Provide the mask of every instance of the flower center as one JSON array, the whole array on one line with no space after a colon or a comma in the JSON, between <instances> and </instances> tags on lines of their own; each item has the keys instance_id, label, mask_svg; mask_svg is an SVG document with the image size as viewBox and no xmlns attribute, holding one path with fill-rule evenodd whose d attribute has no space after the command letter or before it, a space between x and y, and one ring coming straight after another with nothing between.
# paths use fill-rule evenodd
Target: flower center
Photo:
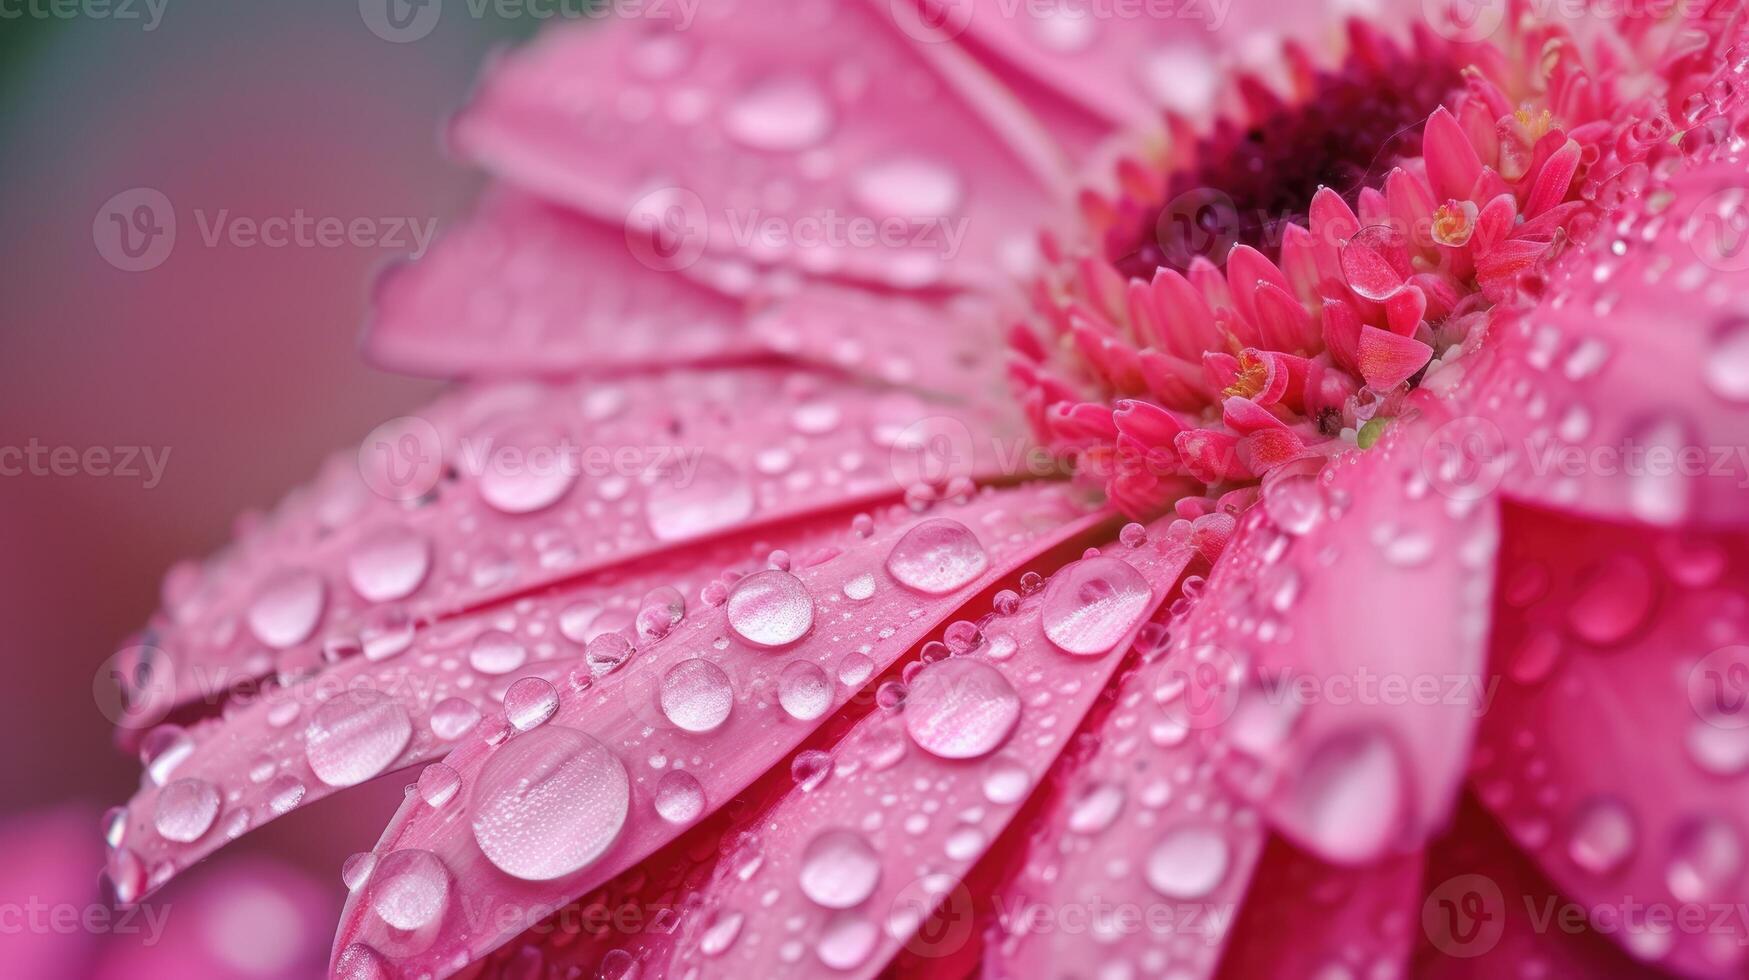
<instances>
[{"instance_id":1,"label":"flower center","mask_svg":"<svg viewBox=\"0 0 1749 980\"><path fill-rule=\"evenodd\" d=\"M1337 69L1321 70L1290 48L1287 95L1247 77L1235 86L1240 111L1199 131L1173 118L1166 149L1120 159L1115 192L1082 196L1087 235L1078 252L1044 242L1051 267L1034 286L1033 318L1014 333L1012 373L1039 437L1073 463L1078 480L1100 483L1116 506L1139 519L1174 509L1187 518L1221 518L1252 503L1271 476L1317 469L1334 454L1370 444L1390 421L1427 397L1439 372L1480 344L1492 310L1535 300L1550 263L1594 226L1618 185L1643 177L1649 157L1671 148L1670 90L1652 70L1625 65L1619 48L1585 47L1559 27L1526 18L1499 30L1493 44L1448 43L1423 32L1407 47L1363 24L1350 26L1348 54Z\"/></svg>"}]
</instances>

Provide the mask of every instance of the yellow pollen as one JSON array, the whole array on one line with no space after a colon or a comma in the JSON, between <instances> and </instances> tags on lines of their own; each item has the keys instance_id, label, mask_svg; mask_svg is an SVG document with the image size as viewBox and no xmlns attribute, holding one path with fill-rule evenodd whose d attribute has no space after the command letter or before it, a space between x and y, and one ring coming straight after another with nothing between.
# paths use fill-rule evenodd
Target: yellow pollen
<instances>
[{"instance_id":1,"label":"yellow pollen","mask_svg":"<svg viewBox=\"0 0 1749 980\"><path fill-rule=\"evenodd\" d=\"M1541 109L1534 117L1528 108L1520 108L1513 113L1518 123L1528 135L1532 143L1548 133L1553 127L1553 121L1550 111L1546 108Z\"/></svg>"},{"instance_id":2,"label":"yellow pollen","mask_svg":"<svg viewBox=\"0 0 1749 980\"><path fill-rule=\"evenodd\" d=\"M1239 372L1235 382L1222 391L1224 395L1251 398L1263 390L1268 381L1268 367L1263 361L1246 352L1242 352L1238 355L1239 363Z\"/></svg>"}]
</instances>

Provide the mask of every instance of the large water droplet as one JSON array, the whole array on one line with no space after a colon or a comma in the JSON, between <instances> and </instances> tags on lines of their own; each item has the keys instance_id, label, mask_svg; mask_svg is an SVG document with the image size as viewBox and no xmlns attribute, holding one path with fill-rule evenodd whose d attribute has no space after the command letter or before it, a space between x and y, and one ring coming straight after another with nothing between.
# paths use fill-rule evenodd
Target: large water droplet
<instances>
[{"instance_id":1,"label":"large water droplet","mask_svg":"<svg viewBox=\"0 0 1749 980\"><path fill-rule=\"evenodd\" d=\"M457 696L440 701L433 709L429 721L430 728L435 736L441 740L450 741L465 735L477 725L481 716L478 707L471 701Z\"/></svg>"},{"instance_id":2,"label":"large water droplet","mask_svg":"<svg viewBox=\"0 0 1749 980\"><path fill-rule=\"evenodd\" d=\"M659 699L663 713L674 725L686 731L697 733L709 732L722 725L730 715L734 704L734 693L728 675L717 665L700 657L678 662L666 672L661 683Z\"/></svg>"},{"instance_id":3,"label":"large water droplet","mask_svg":"<svg viewBox=\"0 0 1749 980\"><path fill-rule=\"evenodd\" d=\"M378 862L370 878L370 906L382 920L397 929L412 931L420 929L439 920L448 904L451 876L443 861L430 851L410 848L393 851Z\"/></svg>"},{"instance_id":4,"label":"large water droplet","mask_svg":"<svg viewBox=\"0 0 1749 980\"><path fill-rule=\"evenodd\" d=\"M707 454L698 458L690 474L678 469L660 475L649 487L645 503L647 520L653 535L662 542L683 540L741 524L754 512L755 503L752 485L739 470L719 457Z\"/></svg>"},{"instance_id":5,"label":"large water droplet","mask_svg":"<svg viewBox=\"0 0 1749 980\"><path fill-rule=\"evenodd\" d=\"M1041 617L1045 635L1060 649L1073 655L1092 656L1107 653L1129 634L1147 613L1152 603L1152 590L1146 579L1130 563L1111 557L1094 557L1070 564L1053 577L1044 594Z\"/></svg>"},{"instance_id":6,"label":"large water droplet","mask_svg":"<svg viewBox=\"0 0 1749 980\"><path fill-rule=\"evenodd\" d=\"M1019 696L1000 671L981 661L965 658L949 658L926 666L910 684L904 711L905 727L912 740L928 752L943 758L960 759L977 758L994 750L1006 741L1019 721L1021 706Z\"/></svg>"},{"instance_id":7,"label":"large water droplet","mask_svg":"<svg viewBox=\"0 0 1749 980\"><path fill-rule=\"evenodd\" d=\"M524 880L549 880L570 874L592 863L618 839L629 811L630 783L624 764L605 745L579 730L549 724L499 746L482 767L471 797L473 835L481 850L497 868Z\"/></svg>"},{"instance_id":8,"label":"large water droplet","mask_svg":"<svg viewBox=\"0 0 1749 980\"><path fill-rule=\"evenodd\" d=\"M894 546L886 561L886 569L893 578L907 587L923 593L939 595L953 592L976 579L988 566L987 555L973 532L963 524L947 518L935 518L921 522L907 532Z\"/></svg>"},{"instance_id":9,"label":"large water droplet","mask_svg":"<svg viewBox=\"0 0 1749 980\"><path fill-rule=\"evenodd\" d=\"M824 714L831 707L833 690L832 683L820 667L807 661L796 661L786 666L780 675L778 693L780 703L787 713L799 720L812 720Z\"/></svg>"},{"instance_id":10,"label":"large water droplet","mask_svg":"<svg viewBox=\"0 0 1749 980\"><path fill-rule=\"evenodd\" d=\"M1068 828L1073 832L1092 835L1102 832L1116 820L1125 800L1125 793L1121 786L1109 783L1098 783L1084 789L1071 804L1068 820Z\"/></svg>"},{"instance_id":11,"label":"large water droplet","mask_svg":"<svg viewBox=\"0 0 1749 980\"><path fill-rule=\"evenodd\" d=\"M313 772L326 784L337 787L351 786L365 781L384 771L400 754L411 738L412 726L406 709L400 701L379 691L361 688L341 692L320 706L305 729L305 756Z\"/></svg>"},{"instance_id":12,"label":"large water droplet","mask_svg":"<svg viewBox=\"0 0 1749 980\"><path fill-rule=\"evenodd\" d=\"M816 954L824 965L834 970L847 971L856 969L868 961L879 940L879 928L872 922L861 915L837 915L824 926L816 946Z\"/></svg>"},{"instance_id":13,"label":"large water droplet","mask_svg":"<svg viewBox=\"0 0 1749 980\"><path fill-rule=\"evenodd\" d=\"M1579 638L1598 646L1610 646L1624 641L1648 619L1655 595L1653 578L1646 564L1637 558L1623 555L1608 559L1589 572L1580 593L1567 608L1568 628Z\"/></svg>"},{"instance_id":14,"label":"large water droplet","mask_svg":"<svg viewBox=\"0 0 1749 980\"><path fill-rule=\"evenodd\" d=\"M853 180L852 192L859 204L878 216L920 221L947 215L958 208L963 192L961 182L952 170L938 163L918 158L898 158L864 168Z\"/></svg>"},{"instance_id":15,"label":"large water droplet","mask_svg":"<svg viewBox=\"0 0 1749 980\"><path fill-rule=\"evenodd\" d=\"M512 683L505 693L503 701L507 720L519 731L528 731L547 721L556 712L559 702L558 693L551 683L540 677L523 677Z\"/></svg>"},{"instance_id":16,"label":"large water droplet","mask_svg":"<svg viewBox=\"0 0 1749 980\"><path fill-rule=\"evenodd\" d=\"M1714 335L1712 350L1704 361L1707 383L1711 390L1720 398L1739 403L1749 402L1749 318L1733 318L1721 326Z\"/></svg>"},{"instance_id":17,"label":"large water droplet","mask_svg":"<svg viewBox=\"0 0 1749 980\"><path fill-rule=\"evenodd\" d=\"M397 600L412 594L426 578L431 564L431 547L425 536L407 527L392 526L376 531L365 538L349 556L348 565L349 579L354 589L361 597L374 602Z\"/></svg>"},{"instance_id":18,"label":"large water droplet","mask_svg":"<svg viewBox=\"0 0 1749 980\"><path fill-rule=\"evenodd\" d=\"M461 786L461 776L454 768L443 763L434 763L421 772L417 785L418 791L423 801L434 808L441 808L455 797Z\"/></svg>"},{"instance_id":19,"label":"large water droplet","mask_svg":"<svg viewBox=\"0 0 1749 980\"><path fill-rule=\"evenodd\" d=\"M174 781L165 786L158 795L154 816L154 827L165 839L182 843L195 841L205 834L215 821L221 802L219 792L212 784L200 779L187 778Z\"/></svg>"},{"instance_id":20,"label":"large water droplet","mask_svg":"<svg viewBox=\"0 0 1749 980\"><path fill-rule=\"evenodd\" d=\"M811 900L822 907L836 909L851 908L866 900L874 891L881 877L881 862L878 854L862 835L846 828L832 828L817 834L805 848L798 879L801 890Z\"/></svg>"},{"instance_id":21,"label":"large water droplet","mask_svg":"<svg viewBox=\"0 0 1749 980\"><path fill-rule=\"evenodd\" d=\"M1310 835L1321 851L1336 860L1362 860L1379 852L1399 830L1404 794L1402 766L1393 744L1383 734L1350 732L1330 737L1311 754L1291 789L1288 805L1302 832Z\"/></svg>"},{"instance_id":22,"label":"large water droplet","mask_svg":"<svg viewBox=\"0 0 1749 980\"><path fill-rule=\"evenodd\" d=\"M752 645L769 648L781 647L796 642L812 628L814 614L812 600L802 582L790 573L773 568L744 577L736 583L725 605L728 624L737 637Z\"/></svg>"},{"instance_id":23,"label":"large water droplet","mask_svg":"<svg viewBox=\"0 0 1749 980\"><path fill-rule=\"evenodd\" d=\"M1635 825L1632 815L1622 803L1613 799L1596 799L1585 805L1576 818L1568 845L1569 857L1580 867L1594 874L1604 874L1620 866L1632 852L1635 844Z\"/></svg>"},{"instance_id":24,"label":"large water droplet","mask_svg":"<svg viewBox=\"0 0 1749 980\"><path fill-rule=\"evenodd\" d=\"M696 778L684 770L673 770L661 776L656 789L654 806L658 814L666 821L677 824L690 822L702 814L706 801L704 791Z\"/></svg>"},{"instance_id":25,"label":"large water droplet","mask_svg":"<svg viewBox=\"0 0 1749 980\"><path fill-rule=\"evenodd\" d=\"M734 139L753 149L776 151L796 151L818 144L830 131L835 118L832 109L819 87L807 79L798 77L772 78L753 85L730 105L724 118L725 129Z\"/></svg>"},{"instance_id":26,"label":"large water droplet","mask_svg":"<svg viewBox=\"0 0 1749 980\"><path fill-rule=\"evenodd\" d=\"M1170 830L1157 842L1146 861L1144 874L1148 884L1160 894L1170 899L1188 901L1202 898L1214 890L1226 876L1230 860L1230 847L1226 838L1216 828L1200 825L1185 825Z\"/></svg>"},{"instance_id":27,"label":"large water droplet","mask_svg":"<svg viewBox=\"0 0 1749 980\"><path fill-rule=\"evenodd\" d=\"M322 578L314 572L302 569L291 569L274 574L257 592L247 611L247 620L251 631L260 642L275 649L284 649L302 642L311 636L319 621L325 605L326 591Z\"/></svg>"},{"instance_id":28,"label":"large water droplet","mask_svg":"<svg viewBox=\"0 0 1749 980\"><path fill-rule=\"evenodd\" d=\"M477 637L470 648L468 655L469 664L477 671L490 675L500 675L519 669L526 660L527 653L522 643L510 634L500 630L487 630Z\"/></svg>"},{"instance_id":29,"label":"large water droplet","mask_svg":"<svg viewBox=\"0 0 1749 980\"><path fill-rule=\"evenodd\" d=\"M1685 423L1673 416L1654 416L1631 426L1625 437L1628 445L1640 452L1643 464L1628 469L1628 505L1634 515L1651 524L1669 526L1682 523L1689 513L1693 488L1686 467L1671 465L1652 465L1649 460L1680 460L1693 451L1694 442Z\"/></svg>"},{"instance_id":30,"label":"large water droplet","mask_svg":"<svg viewBox=\"0 0 1749 980\"><path fill-rule=\"evenodd\" d=\"M1683 902L1704 902L1725 895L1743 870L1744 855L1741 839L1735 830L1721 819L1708 817L1691 819L1677 830L1671 844L1671 856L1666 871L1666 884L1674 896Z\"/></svg>"},{"instance_id":31,"label":"large water droplet","mask_svg":"<svg viewBox=\"0 0 1749 980\"><path fill-rule=\"evenodd\" d=\"M578 462L571 453L571 444L564 433L546 426L532 425L505 432L494 440L485 462L487 468L478 477L479 491L483 499L495 509L508 514L529 514L554 505L570 490L578 475Z\"/></svg>"}]
</instances>

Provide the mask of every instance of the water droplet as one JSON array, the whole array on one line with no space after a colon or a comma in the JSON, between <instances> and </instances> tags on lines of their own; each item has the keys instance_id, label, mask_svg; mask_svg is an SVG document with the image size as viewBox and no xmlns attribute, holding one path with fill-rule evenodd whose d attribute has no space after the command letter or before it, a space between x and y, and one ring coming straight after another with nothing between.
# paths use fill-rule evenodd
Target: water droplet
<instances>
[{"instance_id":1,"label":"water droplet","mask_svg":"<svg viewBox=\"0 0 1749 980\"><path fill-rule=\"evenodd\" d=\"M585 662L592 677L601 677L616 670L630 659L634 651L632 644L621 632L603 632L591 639L585 649Z\"/></svg>"},{"instance_id":2,"label":"water droplet","mask_svg":"<svg viewBox=\"0 0 1749 980\"><path fill-rule=\"evenodd\" d=\"M1692 489L1686 466L1641 465L1631 468L1628 474L1628 505L1633 514L1648 523L1665 526L1681 524L1689 512ZM1693 452L1694 440L1689 437L1687 425L1674 416L1655 416L1630 427L1624 443L1643 453L1641 460L1680 460Z\"/></svg>"},{"instance_id":3,"label":"water droplet","mask_svg":"<svg viewBox=\"0 0 1749 980\"><path fill-rule=\"evenodd\" d=\"M438 921L447 907L451 877L443 861L430 851L410 848L393 851L380 860L370 879L371 893L370 906L380 918L394 928L409 931L419 930Z\"/></svg>"},{"instance_id":4,"label":"water droplet","mask_svg":"<svg viewBox=\"0 0 1749 980\"><path fill-rule=\"evenodd\" d=\"M1265 511L1278 528L1290 535L1303 536L1311 532L1321 522L1325 507L1322 493L1314 477L1302 476L1282 479L1265 485L1262 497Z\"/></svg>"},{"instance_id":5,"label":"water droplet","mask_svg":"<svg viewBox=\"0 0 1749 980\"><path fill-rule=\"evenodd\" d=\"M1749 728L1727 728L1704 721L1697 721L1689 729L1687 740L1689 754L1697 766L1710 773L1727 776L1740 774L1749 769Z\"/></svg>"},{"instance_id":6,"label":"water droplet","mask_svg":"<svg viewBox=\"0 0 1749 980\"><path fill-rule=\"evenodd\" d=\"M212 784L200 779L186 778L171 782L159 792L154 815L154 827L161 836L168 840L183 843L193 842L205 834L215 821L221 802L219 792Z\"/></svg>"},{"instance_id":7,"label":"water droplet","mask_svg":"<svg viewBox=\"0 0 1749 980\"><path fill-rule=\"evenodd\" d=\"M983 790L986 799L995 804L1004 805L1016 803L1025 798L1031 787L1031 778L1026 767L1013 758L999 756L991 761L984 775Z\"/></svg>"},{"instance_id":8,"label":"water droplet","mask_svg":"<svg viewBox=\"0 0 1749 980\"><path fill-rule=\"evenodd\" d=\"M555 504L570 490L578 475L577 461L570 451L570 440L564 433L544 425L532 425L513 429L498 436L489 450L485 469L478 477L479 492L488 505L504 513L517 515L537 512Z\"/></svg>"},{"instance_id":9,"label":"water droplet","mask_svg":"<svg viewBox=\"0 0 1749 980\"><path fill-rule=\"evenodd\" d=\"M1611 799L1597 799L1585 804L1575 821L1568 847L1568 854L1575 864L1593 874L1604 874L1620 866L1632 852L1635 845L1635 825L1632 815L1621 802Z\"/></svg>"},{"instance_id":10,"label":"water droplet","mask_svg":"<svg viewBox=\"0 0 1749 980\"><path fill-rule=\"evenodd\" d=\"M1041 617L1045 635L1062 651L1075 655L1092 656L1107 653L1129 634L1147 613L1152 603L1152 591L1146 579L1129 563L1116 558L1096 557L1072 563L1053 576L1044 594Z\"/></svg>"},{"instance_id":11,"label":"water droplet","mask_svg":"<svg viewBox=\"0 0 1749 980\"><path fill-rule=\"evenodd\" d=\"M719 910L712 913L705 925L699 941L700 952L707 956L718 956L730 948L738 937L745 917L737 912Z\"/></svg>"},{"instance_id":12,"label":"water droplet","mask_svg":"<svg viewBox=\"0 0 1749 980\"><path fill-rule=\"evenodd\" d=\"M1704 360L1707 382L1712 391L1720 398L1739 403L1749 402L1749 319L1733 318L1721 326L1714 334L1712 351Z\"/></svg>"},{"instance_id":13,"label":"water droplet","mask_svg":"<svg viewBox=\"0 0 1749 980\"><path fill-rule=\"evenodd\" d=\"M911 739L928 752L943 758L962 759L978 758L998 748L1010 735L1020 719L1021 707L1019 696L1000 671L981 661L965 658L951 658L927 665L912 682L905 700L904 722Z\"/></svg>"},{"instance_id":14,"label":"water droplet","mask_svg":"<svg viewBox=\"0 0 1749 980\"><path fill-rule=\"evenodd\" d=\"M435 808L441 808L454 798L461 785L461 775L453 768L443 763L434 763L423 770L418 780L418 791L424 802Z\"/></svg>"},{"instance_id":15,"label":"water droplet","mask_svg":"<svg viewBox=\"0 0 1749 980\"><path fill-rule=\"evenodd\" d=\"M642 600L636 619L636 628L639 636L645 641L663 638L685 617L685 600L676 588L664 586L652 590Z\"/></svg>"},{"instance_id":16,"label":"water droplet","mask_svg":"<svg viewBox=\"0 0 1749 980\"><path fill-rule=\"evenodd\" d=\"M1610 646L1624 641L1649 618L1655 595L1653 577L1643 560L1626 555L1617 555L1605 561L1589 571L1579 594L1567 608L1567 625L1576 637L1598 646Z\"/></svg>"},{"instance_id":17,"label":"water droplet","mask_svg":"<svg viewBox=\"0 0 1749 980\"><path fill-rule=\"evenodd\" d=\"M1718 818L1694 818L1678 829L1672 841L1670 860L1666 870L1666 884L1674 896L1683 902L1703 902L1725 895L1742 871L1744 857L1741 839L1732 827Z\"/></svg>"},{"instance_id":18,"label":"water droplet","mask_svg":"<svg viewBox=\"0 0 1749 980\"><path fill-rule=\"evenodd\" d=\"M312 771L327 785L338 787L356 785L381 773L398 757L411 738L412 726L406 709L400 701L379 691L361 688L341 692L320 706L315 712L305 731L305 754Z\"/></svg>"},{"instance_id":19,"label":"water droplet","mask_svg":"<svg viewBox=\"0 0 1749 980\"><path fill-rule=\"evenodd\" d=\"M838 666L838 681L849 688L857 688L866 682L873 673L874 664L867 656L853 651L844 655Z\"/></svg>"},{"instance_id":20,"label":"water droplet","mask_svg":"<svg viewBox=\"0 0 1749 980\"><path fill-rule=\"evenodd\" d=\"M691 658L675 664L664 674L659 695L662 711L671 723L686 731L697 733L709 732L721 726L728 719L734 704L734 694L728 675L717 665L701 658Z\"/></svg>"},{"instance_id":21,"label":"water droplet","mask_svg":"<svg viewBox=\"0 0 1749 980\"><path fill-rule=\"evenodd\" d=\"M342 877L343 883L349 891L355 891L367 881L374 870L377 856L372 852L357 852L345 859L342 866Z\"/></svg>"},{"instance_id":22,"label":"water droplet","mask_svg":"<svg viewBox=\"0 0 1749 980\"><path fill-rule=\"evenodd\" d=\"M846 971L856 969L868 960L879 940L879 929L874 923L858 915L841 915L835 917L824 926L816 947L816 954L824 965L835 970Z\"/></svg>"},{"instance_id":23,"label":"water droplet","mask_svg":"<svg viewBox=\"0 0 1749 980\"><path fill-rule=\"evenodd\" d=\"M527 731L540 725L552 717L559 705L558 693L551 683L539 677L523 677L512 683L505 693L503 701L507 719L518 731Z\"/></svg>"},{"instance_id":24,"label":"water droplet","mask_svg":"<svg viewBox=\"0 0 1749 980\"><path fill-rule=\"evenodd\" d=\"M724 118L724 127L731 137L753 149L775 151L796 151L815 145L826 137L834 123L833 111L819 87L807 79L798 77L779 77L765 80L752 86L730 105Z\"/></svg>"},{"instance_id":25,"label":"water droplet","mask_svg":"<svg viewBox=\"0 0 1749 980\"><path fill-rule=\"evenodd\" d=\"M843 588L843 592L846 597L854 601L861 602L871 598L876 590L876 579L873 574L865 572L854 577L846 582Z\"/></svg>"},{"instance_id":26,"label":"water droplet","mask_svg":"<svg viewBox=\"0 0 1749 980\"><path fill-rule=\"evenodd\" d=\"M894 546L886 561L886 569L896 581L916 591L934 595L951 593L975 580L988 566L987 555L973 532L963 524L947 518L935 518L921 522L907 532Z\"/></svg>"},{"instance_id":27,"label":"water droplet","mask_svg":"<svg viewBox=\"0 0 1749 980\"><path fill-rule=\"evenodd\" d=\"M326 591L322 578L314 572L301 569L293 569L275 573L257 592L247 611L247 621L252 633L260 642L274 649L284 649L297 645L310 637L318 624L325 605Z\"/></svg>"},{"instance_id":28,"label":"water droplet","mask_svg":"<svg viewBox=\"0 0 1749 980\"><path fill-rule=\"evenodd\" d=\"M363 943L352 943L343 950L335 965L335 973L337 980L389 980L393 975L387 963L377 951Z\"/></svg>"},{"instance_id":29,"label":"water droplet","mask_svg":"<svg viewBox=\"0 0 1749 980\"><path fill-rule=\"evenodd\" d=\"M704 810L706 801L702 786L694 776L683 770L673 770L664 774L658 782L655 795L654 805L657 813L666 821L677 824L688 823L698 818Z\"/></svg>"},{"instance_id":30,"label":"water droplet","mask_svg":"<svg viewBox=\"0 0 1749 980\"><path fill-rule=\"evenodd\" d=\"M850 909L866 900L878 885L882 869L879 856L865 838L856 832L845 828L831 828L817 834L805 848L798 879L801 890L810 900L823 907L833 909Z\"/></svg>"},{"instance_id":31,"label":"water droplet","mask_svg":"<svg viewBox=\"0 0 1749 980\"><path fill-rule=\"evenodd\" d=\"M833 759L829 753L819 750L806 750L797 754L791 764L791 775L794 782L804 791L810 791L818 787L830 773Z\"/></svg>"},{"instance_id":32,"label":"water droplet","mask_svg":"<svg viewBox=\"0 0 1749 980\"><path fill-rule=\"evenodd\" d=\"M660 541L680 541L743 523L754 511L755 503L752 486L740 471L719 457L708 454L698 457L690 474L677 469L659 476L649 487L645 503L647 520L653 535Z\"/></svg>"},{"instance_id":33,"label":"water droplet","mask_svg":"<svg viewBox=\"0 0 1749 980\"><path fill-rule=\"evenodd\" d=\"M831 707L833 690L832 683L821 668L807 661L795 661L786 666L780 674L778 695L780 704L789 715L800 720L812 720L824 714Z\"/></svg>"},{"instance_id":34,"label":"water droplet","mask_svg":"<svg viewBox=\"0 0 1749 980\"><path fill-rule=\"evenodd\" d=\"M195 741L184 729L174 725L161 725L147 733L140 745L140 758L152 783L160 786L168 781L175 769L185 761L195 748Z\"/></svg>"},{"instance_id":35,"label":"water droplet","mask_svg":"<svg viewBox=\"0 0 1749 980\"><path fill-rule=\"evenodd\" d=\"M806 588L799 579L787 572L773 569L746 576L735 584L725 605L729 628L743 641L759 647L774 648L786 646L800 640L812 627L814 613L812 600Z\"/></svg>"},{"instance_id":36,"label":"water droplet","mask_svg":"<svg viewBox=\"0 0 1749 980\"><path fill-rule=\"evenodd\" d=\"M267 802L273 813L282 815L296 808L302 801L306 793L306 788L302 781L288 772L273 778L266 788Z\"/></svg>"},{"instance_id":37,"label":"water droplet","mask_svg":"<svg viewBox=\"0 0 1749 980\"><path fill-rule=\"evenodd\" d=\"M1148 884L1166 898L1185 901L1199 899L1213 891L1225 879L1230 861L1230 848L1226 837L1212 827L1197 825L1185 825L1170 830L1160 839L1148 856L1144 872Z\"/></svg>"},{"instance_id":38,"label":"water droplet","mask_svg":"<svg viewBox=\"0 0 1749 980\"><path fill-rule=\"evenodd\" d=\"M1067 825L1072 832L1089 835L1101 833L1115 821L1122 808L1125 798L1124 790L1120 786L1108 783L1099 783L1086 788L1071 804Z\"/></svg>"},{"instance_id":39,"label":"water droplet","mask_svg":"<svg viewBox=\"0 0 1749 980\"><path fill-rule=\"evenodd\" d=\"M500 630L486 630L477 637L470 648L468 655L469 664L480 673L491 675L499 675L511 672L521 667L527 659L526 649L513 635Z\"/></svg>"},{"instance_id":40,"label":"water droplet","mask_svg":"<svg viewBox=\"0 0 1749 980\"><path fill-rule=\"evenodd\" d=\"M425 536L405 526L391 526L379 530L366 537L348 557L348 574L352 587L361 597L374 602L392 601L411 595L425 580L431 564L431 547Z\"/></svg>"},{"instance_id":41,"label":"water droplet","mask_svg":"<svg viewBox=\"0 0 1749 980\"><path fill-rule=\"evenodd\" d=\"M1382 734L1349 731L1328 738L1312 752L1291 789L1286 805L1303 833L1309 834L1324 853L1336 860L1359 860L1377 854L1399 829L1404 794L1402 766L1393 744Z\"/></svg>"},{"instance_id":42,"label":"water droplet","mask_svg":"<svg viewBox=\"0 0 1749 980\"><path fill-rule=\"evenodd\" d=\"M481 850L492 863L506 873L525 880L549 880L575 872L597 859L619 837L629 811L630 781L623 763L605 745L579 730L549 724L500 745L486 761L475 784L471 800L473 834Z\"/></svg>"},{"instance_id":43,"label":"water droplet","mask_svg":"<svg viewBox=\"0 0 1749 980\"><path fill-rule=\"evenodd\" d=\"M903 157L868 166L857 173L852 182L852 192L858 203L878 217L896 217L920 222L950 214L958 208L963 196L963 186L957 174L942 164L914 157Z\"/></svg>"},{"instance_id":44,"label":"water droplet","mask_svg":"<svg viewBox=\"0 0 1749 980\"><path fill-rule=\"evenodd\" d=\"M481 716L478 707L471 701L458 697L452 697L438 703L432 710L429 722L433 734L441 740L450 741L465 735L477 725Z\"/></svg>"}]
</instances>

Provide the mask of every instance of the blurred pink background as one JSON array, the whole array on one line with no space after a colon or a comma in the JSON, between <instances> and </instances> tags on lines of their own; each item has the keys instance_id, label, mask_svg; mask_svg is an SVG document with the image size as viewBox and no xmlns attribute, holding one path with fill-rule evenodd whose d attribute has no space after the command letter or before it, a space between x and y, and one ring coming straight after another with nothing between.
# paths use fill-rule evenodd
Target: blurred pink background
<instances>
[{"instance_id":1,"label":"blurred pink background","mask_svg":"<svg viewBox=\"0 0 1749 980\"><path fill-rule=\"evenodd\" d=\"M0 479L0 622L6 624L8 683L0 687L0 848L0 958L11 976L308 976L324 967L342 892L338 864L347 853L368 848L400 796L400 779L336 808L318 806L234 847L153 898L146 909L163 920L104 918L96 878L102 864L98 815L131 794L139 766L112 747L110 726L92 700L93 672L155 608L162 574L173 562L221 547L238 513L267 505L313 473L323 457L432 395L435 384L374 371L356 353L370 275L406 247L238 247L205 243L196 214L258 219L295 216L441 221L463 212L476 178L441 157L439 121L460 102L489 50L540 25L476 20L458 3L426 38L392 44L370 32L357 4L290 4L251 0L172 0L156 24L96 16L97 4L68 19L0 20L0 208L5 230L0 245L0 447L147 448L164 462L162 477L18 472ZM141 186L159 191L174 205L179 233L167 260L147 272L119 271L97 249L93 220L112 195Z\"/></svg>"}]
</instances>

